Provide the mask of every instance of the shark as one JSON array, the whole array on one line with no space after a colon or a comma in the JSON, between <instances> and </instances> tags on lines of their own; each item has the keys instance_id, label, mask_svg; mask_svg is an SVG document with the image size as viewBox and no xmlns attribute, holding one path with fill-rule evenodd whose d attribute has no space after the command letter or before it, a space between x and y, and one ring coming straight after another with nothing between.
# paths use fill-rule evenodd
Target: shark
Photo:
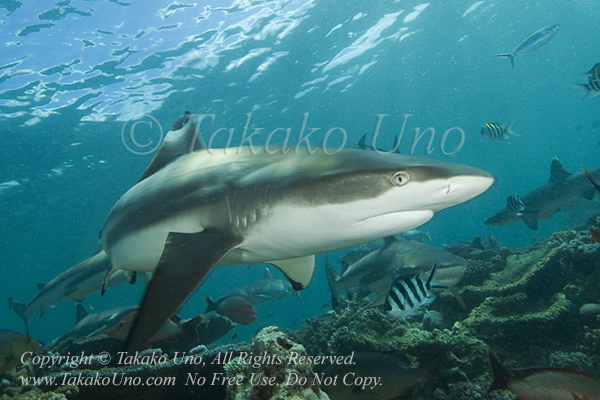
<instances>
[{"instance_id":1,"label":"shark","mask_svg":"<svg viewBox=\"0 0 600 400\"><path fill-rule=\"evenodd\" d=\"M30 301L26 303L13 298L8 299L9 307L24 321L27 334L29 330L30 317L36 312L40 312L41 317L47 308L60 301L69 299L80 302L90 293L101 290L107 273L110 268L110 259L104 250L100 250L96 254L61 273L46 284L38 284L38 291ZM124 270L113 275L105 286L113 286L127 281L133 283L133 277L128 276Z\"/></svg>"},{"instance_id":2,"label":"shark","mask_svg":"<svg viewBox=\"0 0 600 400\"><path fill-rule=\"evenodd\" d=\"M386 295L396 278L403 276L426 274L432 269L432 265L436 264L436 282L447 288L453 288L463 276L467 266L467 260L451 253L417 241L402 241L391 236L384 239L384 246L367 254L352 264L345 267L340 275L335 272L326 259L325 266L328 283L332 292L332 305L335 310L342 302L339 293L341 289L351 293L359 291L365 294L374 293L378 295Z\"/></svg>"},{"instance_id":3,"label":"shark","mask_svg":"<svg viewBox=\"0 0 600 400\"><path fill-rule=\"evenodd\" d=\"M309 285L315 264L315 254L344 248L412 229L430 220L435 212L465 202L487 190L494 180L491 175L477 168L434 159L396 154L381 154L372 150L312 148L308 146L274 150L268 147L241 146L216 149L199 147L201 116L192 116L177 130L169 131L150 166L151 170L116 202L102 227L102 245L110 258L111 268L106 279L119 270L153 272L125 347L128 352L140 351L198 287L213 268L220 266L259 263L270 263L282 271L296 291Z\"/></svg>"},{"instance_id":4,"label":"shark","mask_svg":"<svg viewBox=\"0 0 600 400\"><path fill-rule=\"evenodd\" d=\"M90 337L105 334L113 327L121 321L124 317L138 309L138 305L128 305L106 310L91 314L79 303L76 304L76 319L75 323L72 327L49 343L46 347L51 349L68 338L75 338Z\"/></svg>"},{"instance_id":5,"label":"shark","mask_svg":"<svg viewBox=\"0 0 600 400\"><path fill-rule=\"evenodd\" d=\"M548 182L521 198L524 208L521 212L517 213L509 210L506 206L497 212L484 223L488 225L499 226L517 222L521 219L531 230L538 230L539 220L545 220L551 218L556 212L582 198L592 200L597 190L584 172L576 173L570 173L566 171L558 159L554 158L551 164L550 178ZM592 179L600 180L600 168L587 172Z\"/></svg>"},{"instance_id":6,"label":"shark","mask_svg":"<svg viewBox=\"0 0 600 400\"><path fill-rule=\"evenodd\" d=\"M293 290L292 286L287 280L275 279L268 268L265 268L263 275L263 279L257 281L249 284L226 295L214 301L215 303L219 303L228 297L237 296L243 297L247 299L251 305L261 304L267 302L279 300L289 293L300 300L298 291Z\"/></svg>"}]
</instances>

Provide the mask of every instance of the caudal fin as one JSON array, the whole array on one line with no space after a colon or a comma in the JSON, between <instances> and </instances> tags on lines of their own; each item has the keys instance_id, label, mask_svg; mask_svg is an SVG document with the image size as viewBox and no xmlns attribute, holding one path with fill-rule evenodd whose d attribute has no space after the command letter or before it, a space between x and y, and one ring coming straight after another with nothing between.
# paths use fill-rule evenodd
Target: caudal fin
<instances>
[{"instance_id":1,"label":"caudal fin","mask_svg":"<svg viewBox=\"0 0 600 400\"><path fill-rule=\"evenodd\" d=\"M27 306L27 304L21 301L17 300L13 298L8 298L8 303L10 308L21 318L22 318L25 324L26 331L26 335L29 335L29 319L27 315L25 314Z\"/></svg>"},{"instance_id":2,"label":"caudal fin","mask_svg":"<svg viewBox=\"0 0 600 400\"><path fill-rule=\"evenodd\" d=\"M580 98L592 98L596 97L600 95L600 92L594 91L596 90L591 90L588 84L569 84L568 86L573 89L579 90Z\"/></svg>"},{"instance_id":3,"label":"caudal fin","mask_svg":"<svg viewBox=\"0 0 600 400\"><path fill-rule=\"evenodd\" d=\"M330 288L332 301L332 308L334 310L343 304L336 282L339 276L329 263L327 254L326 253L325 262L325 270L328 284Z\"/></svg>"},{"instance_id":4,"label":"caudal fin","mask_svg":"<svg viewBox=\"0 0 600 400\"><path fill-rule=\"evenodd\" d=\"M513 131L512 128L512 127L516 121L517 120L513 120L506 129L507 133L514 136L519 137L520 135Z\"/></svg>"},{"instance_id":5,"label":"caudal fin","mask_svg":"<svg viewBox=\"0 0 600 400\"><path fill-rule=\"evenodd\" d=\"M511 62L511 66L513 70L515 69L514 64L514 57L512 53L503 53L501 54L496 54L495 57L509 58Z\"/></svg>"},{"instance_id":6,"label":"caudal fin","mask_svg":"<svg viewBox=\"0 0 600 400\"><path fill-rule=\"evenodd\" d=\"M490 365L492 372L492 383L486 394L496 390L505 390L508 386L508 384L511 378L510 373L506 369L499 361L491 350L491 349L488 345L487 350L487 354Z\"/></svg>"}]
</instances>

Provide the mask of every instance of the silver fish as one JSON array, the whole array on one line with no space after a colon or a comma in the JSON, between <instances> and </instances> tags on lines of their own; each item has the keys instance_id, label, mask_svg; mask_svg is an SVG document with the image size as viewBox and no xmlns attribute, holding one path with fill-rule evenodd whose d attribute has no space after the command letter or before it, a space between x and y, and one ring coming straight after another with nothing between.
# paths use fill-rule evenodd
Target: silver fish
<instances>
[{"instance_id":1,"label":"silver fish","mask_svg":"<svg viewBox=\"0 0 600 400\"><path fill-rule=\"evenodd\" d=\"M529 35L510 53L497 54L494 56L509 58L514 71L514 57L522 55L528 54L548 43L556 34L561 26L556 24L552 24L541 29Z\"/></svg>"}]
</instances>

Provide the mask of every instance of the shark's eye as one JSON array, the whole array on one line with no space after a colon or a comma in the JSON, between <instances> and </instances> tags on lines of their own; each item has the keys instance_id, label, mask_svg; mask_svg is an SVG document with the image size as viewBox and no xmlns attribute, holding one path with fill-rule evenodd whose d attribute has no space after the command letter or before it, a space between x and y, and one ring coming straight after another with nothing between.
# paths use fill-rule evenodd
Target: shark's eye
<instances>
[{"instance_id":1,"label":"shark's eye","mask_svg":"<svg viewBox=\"0 0 600 400\"><path fill-rule=\"evenodd\" d=\"M410 181L410 175L406 172L403 171L395 173L391 178L391 181L393 185L398 186L402 186L406 184Z\"/></svg>"}]
</instances>

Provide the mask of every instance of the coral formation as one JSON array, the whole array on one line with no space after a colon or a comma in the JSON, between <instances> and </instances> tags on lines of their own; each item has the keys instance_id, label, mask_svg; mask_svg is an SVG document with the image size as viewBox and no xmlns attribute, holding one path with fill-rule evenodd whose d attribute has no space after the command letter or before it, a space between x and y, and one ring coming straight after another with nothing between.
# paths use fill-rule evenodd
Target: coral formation
<instances>
[{"instance_id":1,"label":"coral formation","mask_svg":"<svg viewBox=\"0 0 600 400\"><path fill-rule=\"evenodd\" d=\"M163 362L152 364L119 365L114 360L106 366L98 358L73 368L66 362L51 368L23 367L15 374L7 374L0 387L3 400L13 398L68 399L125 398L129 400L168 397L199 397L217 399L328 399L314 379L328 366L321 364L291 364L287 362L293 354L300 356L346 355L355 352L382 352L394 355L412 368L418 367L428 372L429 379L414 386L410 391L410 399L456 400L469 399L495 400L514 399L514 394L504 391L487 392L491 379L485 347L490 346L506 366L511 369L538 366L576 368L600 378L600 246L593 241L586 230L556 232L546 243L537 243L527 252L498 247L484 251L473 251L467 258L470 264L458 289L467 309L451 294L442 291L423 316L400 319L390 318L378 307L365 308L369 299L349 300L340 308L310 319L296 331L285 334L273 326L262 329L250 343L221 346L204 346L231 330L231 325L219 320L203 327L203 344L186 351L198 343L163 344L162 350L153 349L139 355L162 357ZM93 386L35 386L19 384L19 377L61 377L66 373L85 378L118 376L144 381L150 378L173 377L178 384L172 386L150 387L125 385ZM47 354L96 354L106 350L114 357L122 348L123 343L107 337L65 341ZM192 362L200 357L202 364Z\"/></svg>"},{"instance_id":2,"label":"coral formation","mask_svg":"<svg viewBox=\"0 0 600 400\"><path fill-rule=\"evenodd\" d=\"M413 391L412 399L458 399L471 398L494 399L515 398L512 393L499 391L485 395L491 379L484 348L489 345L499 354L509 368L521 368L533 366L559 366L579 369L600 377L600 318L596 303L600 303L600 246L592 241L587 230L555 233L546 243L538 243L528 252L513 252L503 247L496 251L474 252L468 256L469 266L461 283L465 284L460 293L469 310L464 310L450 294L442 293L437 301L429 306L419 327L419 317L396 321L375 309L357 312L363 305L351 300L347 309L339 309L321 317L308 319L307 324L292 334L294 340L305 344L310 354L343 354L349 351L399 351L414 365L427 365L433 359L437 366L436 374L438 385L422 384ZM431 326L432 310L442 314L446 330Z\"/></svg>"},{"instance_id":3,"label":"coral formation","mask_svg":"<svg viewBox=\"0 0 600 400\"><path fill-rule=\"evenodd\" d=\"M306 358L307 354L303 346L290 341L277 327L271 326L261 330L254 338L250 356L266 357L255 364L246 362L246 353L233 360L225 367L229 377L241 379L241 385L228 385L227 390L227 400L258 399L304 399L325 400L330 398L315 383L315 378L309 363L298 363L302 356Z\"/></svg>"}]
</instances>

